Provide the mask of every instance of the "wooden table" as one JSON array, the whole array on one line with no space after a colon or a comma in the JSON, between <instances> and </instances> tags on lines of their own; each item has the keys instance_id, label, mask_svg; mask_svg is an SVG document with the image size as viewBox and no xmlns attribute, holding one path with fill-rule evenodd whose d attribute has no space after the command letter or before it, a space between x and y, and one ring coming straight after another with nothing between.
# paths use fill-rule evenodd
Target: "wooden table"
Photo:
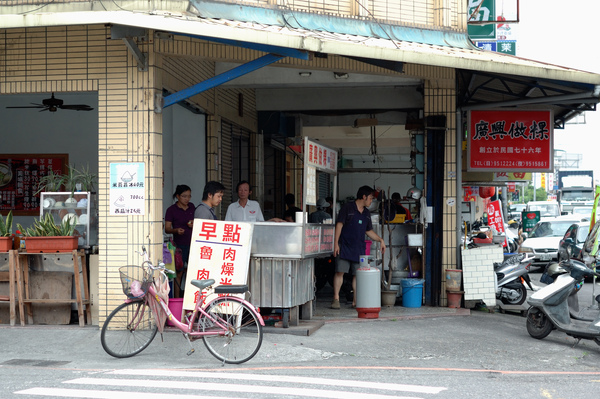
<instances>
[{"instance_id":1,"label":"wooden table","mask_svg":"<svg viewBox=\"0 0 600 399\"><path fill-rule=\"evenodd\" d=\"M76 292L76 299L52 299L30 298L29 273L28 256L53 255L65 255L68 253L36 253L18 252L18 255L13 257L16 258L15 267L18 296L19 309L21 317L21 324L24 325L24 304L27 308L27 322L33 325L33 314L31 304L35 303L50 304L57 304L76 303L77 307L80 326L85 326L84 305L86 309L88 324L92 323L91 316L87 271L85 253L83 250L72 250L73 261L74 281ZM82 283L84 288L83 294L81 288ZM81 274L80 271L80 263L81 265Z\"/></svg>"}]
</instances>

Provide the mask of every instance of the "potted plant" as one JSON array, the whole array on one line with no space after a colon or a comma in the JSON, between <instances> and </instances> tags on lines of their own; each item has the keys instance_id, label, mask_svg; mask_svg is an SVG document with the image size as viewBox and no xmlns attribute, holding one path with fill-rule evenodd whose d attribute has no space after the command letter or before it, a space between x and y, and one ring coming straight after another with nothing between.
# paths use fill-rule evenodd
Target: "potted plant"
<instances>
[{"instance_id":1,"label":"potted plant","mask_svg":"<svg viewBox=\"0 0 600 399\"><path fill-rule=\"evenodd\" d=\"M72 165L68 165L68 173L64 176L66 189L71 193L69 198L65 200L65 206L73 208L77 205L77 201L75 198L75 192L78 188L78 185L82 185L79 182L79 174L76 168Z\"/></svg>"},{"instance_id":2,"label":"potted plant","mask_svg":"<svg viewBox=\"0 0 600 399\"><path fill-rule=\"evenodd\" d=\"M50 170L46 175L41 177L37 185L37 191L33 194L37 195L41 192L58 192L65 183L65 175L60 173L56 173L52 170Z\"/></svg>"},{"instance_id":3,"label":"potted plant","mask_svg":"<svg viewBox=\"0 0 600 399\"><path fill-rule=\"evenodd\" d=\"M90 172L89 168L89 164L85 167L81 166L81 169L77 170L77 183L81 184L80 190L83 191L91 192L91 193L95 192L95 186L97 179L97 175Z\"/></svg>"},{"instance_id":4,"label":"potted plant","mask_svg":"<svg viewBox=\"0 0 600 399\"><path fill-rule=\"evenodd\" d=\"M6 252L12 249L13 245L12 234L12 226L13 220L12 211L9 211L5 220L0 214L0 252Z\"/></svg>"},{"instance_id":5,"label":"potted plant","mask_svg":"<svg viewBox=\"0 0 600 399\"><path fill-rule=\"evenodd\" d=\"M75 227L76 221L70 218L64 218L60 225L56 225L53 217L49 212L38 220L34 220L34 225L26 229L18 223L17 226L25 238L25 245L27 252L69 252L78 248L78 238L73 235Z\"/></svg>"}]
</instances>

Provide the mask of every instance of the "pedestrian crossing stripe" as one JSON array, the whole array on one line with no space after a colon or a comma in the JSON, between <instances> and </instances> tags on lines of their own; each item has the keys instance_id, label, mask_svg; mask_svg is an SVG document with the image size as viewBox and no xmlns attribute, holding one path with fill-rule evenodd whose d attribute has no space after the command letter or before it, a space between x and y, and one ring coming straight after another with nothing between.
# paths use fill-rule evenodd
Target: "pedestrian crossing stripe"
<instances>
[{"instance_id":1,"label":"pedestrian crossing stripe","mask_svg":"<svg viewBox=\"0 0 600 399\"><path fill-rule=\"evenodd\" d=\"M181 370L139 369L125 369L109 372L106 374L128 375L132 376L181 377L199 378L228 379L271 382L275 381L280 382L299 384L326 385L338 386L348 388L359 388L400 391L433 394L437 394L447 389L444 387L438 387L415 385L349 380L331 379L296 376L237 373L216 373L196 371Z\"/></svg>"},{"instance_id":2,"label":"pedestrian crossing stripe","mask_svg":"<svg viewBox=\"0 0 600 399\"><path fill-rule=\"evenodd\" d=\"M65 381L66 384L97 385L128 387L162 388L176 390L192 390L198 392L216 391L241 394L246 393L252 393L270 395L284 395L334 399L389 399L393 398L404 399L415 399L414 397L381 395L362 392L355 392L335 390L325 390L320 389L283 386L274 386L239 384L213 383L192 381L164 380L118 379L88 378L79 378L74 380ZM275 381L279 382L277 376L272 376L271 382Z\"/></svg>"},{"instance_id":3,"label":"pedestrian crossing stripe","mask_svg":"<svg viewBox=\"0 0 600 399\"><path fill-rule=\"evenodd\" d=\"M123 378L79 378L62 382L68 385L83 385L87 389L38 387L15 392L16 394L32 396L108 399L139 399L143 398L156 399L169 399L195 397L201 392L204 399L240 398L246 394L260 394L273 397L296 396L331 399L419 399L415 396L397 396L402 393L425 394L436 394L448 389L444 387L438 387L403 384L296 376L253 374L234 372L213 372L182 370L139 369L127 369L105 372L104 376L140 376L144 379ZM89 387L126 388L162 389L164 393L88 389ZM283 386L251 384L253 382L282 384ZM198 379L212 380L214 382L203 382ZM149 379L150 377L165 378L157 380ZM182 391L194 391L188 395ZM220 393L230 396L214 396ZM239 384L240 380L248 383ZM228 380L220 382L214 380ZM374 391L385 392L380 394Z\"/></svg>"}]
</instances>

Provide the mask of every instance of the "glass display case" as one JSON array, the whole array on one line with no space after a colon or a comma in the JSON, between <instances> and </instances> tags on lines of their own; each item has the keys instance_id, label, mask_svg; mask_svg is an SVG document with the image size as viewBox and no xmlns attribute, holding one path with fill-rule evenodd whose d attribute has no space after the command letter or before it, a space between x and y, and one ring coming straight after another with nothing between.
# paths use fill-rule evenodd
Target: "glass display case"
<instances>
[{"instance_id":1,"label":"glass display case","mask_svg":"<svg viewBox=\"0 0 600 399\"><path fill-rule=\"evenodd\" d=\"M98 227L97 223L95 197L91 192L75 192L72 196L70 192L42 192L40 199L40 218L49 213L53 216L56 224L68 219L75 223L75 227L74 236L78 237L78 244L79 248L89 248L97 244L97 235Z\"/></svg>"}]
</instances>

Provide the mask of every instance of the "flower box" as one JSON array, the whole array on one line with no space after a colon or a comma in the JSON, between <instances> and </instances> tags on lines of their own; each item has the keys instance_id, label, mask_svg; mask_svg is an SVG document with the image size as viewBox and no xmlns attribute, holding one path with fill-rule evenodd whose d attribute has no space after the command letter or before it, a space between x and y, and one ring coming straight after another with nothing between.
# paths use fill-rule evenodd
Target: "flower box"
<instances>
[{"instance_id":1,"label":"flower box","mask_svg":"<svg viewBox=\"0 0 600 399\"><path fill-rule=\"evenodd\" d=\"M8 252L8 251L13 249L13 244L12 237L0 237L0 252Z\"/></svg>"},{"instance_id":2,"label":"flower box","mask_svg":"<svg viewBox=\"0 0 600 399\"><path fill-rule=\"evenodd\" d=\"M66 252L70 252L78 248L78 237L70 236L45 236L41 237L25 237L25 248L28 253L39 253L37 252L45 253Z\"/></svg>"}]
</instances>

